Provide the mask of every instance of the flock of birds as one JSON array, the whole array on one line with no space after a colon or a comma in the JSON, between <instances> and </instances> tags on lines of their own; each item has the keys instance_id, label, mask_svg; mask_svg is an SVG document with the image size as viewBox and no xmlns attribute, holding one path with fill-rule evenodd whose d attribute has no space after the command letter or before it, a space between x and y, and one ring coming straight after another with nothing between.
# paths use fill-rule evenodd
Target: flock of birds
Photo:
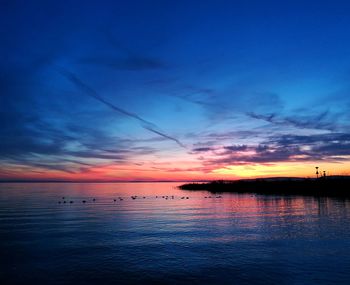
<instances>
[{"instance_id":1,"label":"flock of birds","mask_svg":"<svg viewBox=\"0 0 350 285\"><path fill-rule=\"evenodd\" d=\"M166 200L171 199L175 199L175 196L173 195L171 196L155 196L156 199L164 199ZM57 203L62 204L70 203L71 204L75 202L72 200L67 201L66 197L62 197L62 199ZM148 197L144 196L132 196L130 197L132 200L141 199L145 199ZM203 198L222 198L222 196L206 196ZM121 197L116 198L112 200L115 202L117 202L117 200L122 201L125 199ZM179 198L182 200L187 199L189 199L191 197L183 196ZM94 198L89 201L95 202L96 202L96 198ZM83 200L80 202L85 203L89 202L87 200Z\"/></svg>"}]
</instances>

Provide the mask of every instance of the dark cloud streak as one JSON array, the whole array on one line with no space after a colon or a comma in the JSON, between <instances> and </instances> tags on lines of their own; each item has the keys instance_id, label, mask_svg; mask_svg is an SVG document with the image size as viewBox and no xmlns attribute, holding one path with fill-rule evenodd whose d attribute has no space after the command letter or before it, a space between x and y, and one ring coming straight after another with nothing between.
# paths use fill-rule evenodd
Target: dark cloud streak
<instances>
[{"instance_id":1,"label":"dark cloud streak","mask_svg":"<svg viewBox=\"0 0 350 285\"><path fill-rule=\"evenodd\" d=\"M308 111L309 113L308 115L300 116L301 115L287 116L282 116L276 113L263 114L259 114L254 112L247 112L246 115L251 118L265 121L272 124L284 126L292 126L301 129L314 129L334 131L337 127L334 121L330 116L329 111L324 111L317 114L313 114Z\"/></svg>"},{"instance_id":2,"label":"dark cloud streak","mask_svg":"<svg viewBox=\"0 0 350 285\"><path fill-rule=\"evenodd\" d=\"M156 134L162 137L175 142L183 148L186 148L184 144L183 144L177 139L162 132L156 129L160 129L154 124L142 118L138 115L125 110L107 101L103 98L93 89L87 85L74 74L73 73L62 68L57 68L61 74L74 84L77 87L87 95L93 98L107 106L113 110L125 115L136 120L140 122L142 127L147 130Z\"/></svg>"}]
</instances>

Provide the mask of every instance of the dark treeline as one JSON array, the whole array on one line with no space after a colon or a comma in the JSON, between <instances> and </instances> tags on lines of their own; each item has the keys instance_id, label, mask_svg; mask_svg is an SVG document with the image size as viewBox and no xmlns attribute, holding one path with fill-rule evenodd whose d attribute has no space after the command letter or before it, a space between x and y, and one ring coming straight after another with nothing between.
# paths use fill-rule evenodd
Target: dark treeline
<instances>
[{"instance_id":1,"label":"dark treeline","mask_svg":"<svg viewBox=\"0 0 350 285\"><path fill-rule=\"evenodd\" d=\"M206 190L212 192L225 192L248 193L264 194L291 195L304 195L321 196L350 197L350 176L331 176L329 177L324 177L316 179L310 178L279 178L253 179L229 181L222 180L205 183L190 183L179 186L180 189L187 190Z\"/></svg>"}]
</instances>

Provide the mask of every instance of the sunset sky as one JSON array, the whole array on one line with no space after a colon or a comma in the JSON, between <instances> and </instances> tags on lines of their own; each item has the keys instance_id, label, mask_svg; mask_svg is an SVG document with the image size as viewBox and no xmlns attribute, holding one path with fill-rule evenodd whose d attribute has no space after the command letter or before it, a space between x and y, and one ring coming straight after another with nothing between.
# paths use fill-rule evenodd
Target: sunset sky
<instances>
[{"instance_id":1,"label":"sunset sky","mask_svg":"<svg viewBox=\"0 0 350 285\"><path fill-rule=\"evenodd\" d=\"M0 51L0 180L177 180L232 179L251 177L292 176L315 176L315 165L331 174L350 174L350 1L344 1L71 1L27 1L1 0L0 15L1 44Z\"/></svg>"}]
</instances>

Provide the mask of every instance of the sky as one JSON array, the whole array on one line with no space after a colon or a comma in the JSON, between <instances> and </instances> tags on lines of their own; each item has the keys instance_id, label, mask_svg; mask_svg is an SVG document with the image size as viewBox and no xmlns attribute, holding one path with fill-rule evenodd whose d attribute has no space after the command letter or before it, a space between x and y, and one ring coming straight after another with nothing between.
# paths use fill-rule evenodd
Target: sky
<instances>
[{"instance_id":1,"label":"sky","mask_svg":"<svg viewBox=\"0 0 350 285\"><path fill-rule=\"evenodd\" d=\"M34 1L0 0L0 180L140 181L233 179L255 177L293 176L314 177L316 165L331 175L350 175L350 1L221 1Z\"/></svg>"}]
</instances>

